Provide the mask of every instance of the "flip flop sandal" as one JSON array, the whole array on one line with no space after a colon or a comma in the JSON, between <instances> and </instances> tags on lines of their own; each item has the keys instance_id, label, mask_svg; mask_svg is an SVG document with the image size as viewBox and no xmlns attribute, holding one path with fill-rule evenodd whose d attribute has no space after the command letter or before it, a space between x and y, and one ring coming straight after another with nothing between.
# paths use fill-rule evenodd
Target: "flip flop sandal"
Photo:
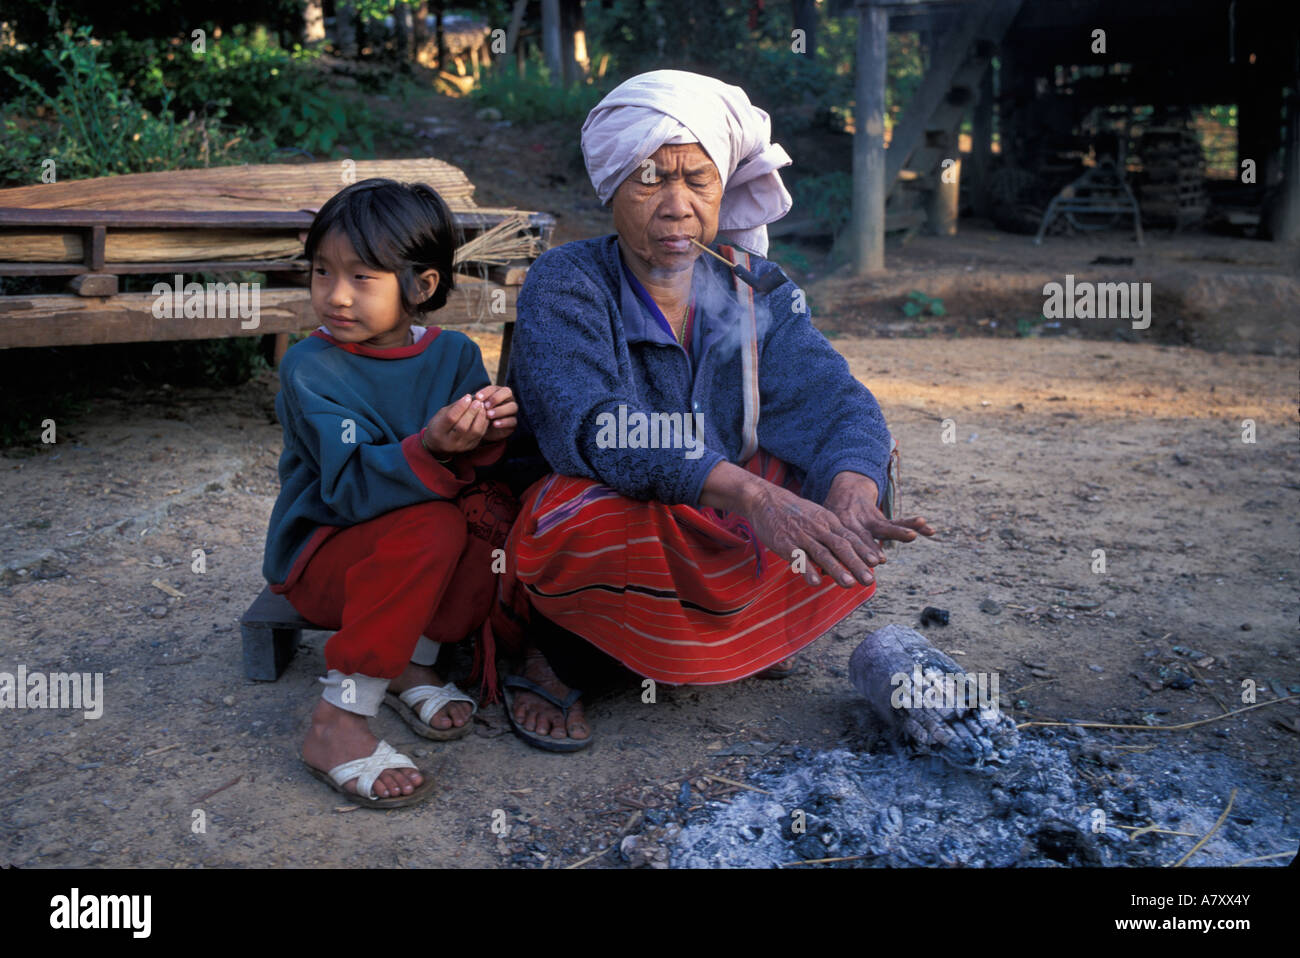
<instances>
[{"instance_id":1,"label":"flip flop sandal","mask_svg":"<svg viewBox=\"0 0 1300 958\"><path fill-rule=\"evenodd\" d=\"M775 665L756 674L755 678L767 680L784 680L802 671L800 663L796 660L791 662L790 666L783 668Z\"/></svg>"},{"instance_id":2,"label":"flip flop sandal","mask_svg":"<svg viewBox=\"0 0 1300 958\"><path fill-rule=\"evenodd\" d=\"M507 716L515 732L528 743L539 749L556 752L574 752L590 746L593 738L577 739L570 738L560 739L527 730L514 716L515 697L510 689L518 689L532 692L560 709L566 725L570 709L583 695L579 689L573 688L562 701L531 680L519 675L506 675L502 680L502 693Z\"/></svg>"},{"instance_id":3,"label":"flip flop sandal","mask_svg":"<svg viewBox=\"0 0 1300 958\"><path fill-rule=\"evenodd\" d=\"M396 751L387 741L380 741L369 757L342 763L331 769L326 773L308 764L308 768L312 775L328 784L351 801L364 807L383 809L402 807L416 804L428 798L434 786L434 780L420 769L425 781L410 794L386 798L372 796L373 784L383 772L389 769L416 768L412 759ZM344 789L345 783L357 777L357 794Z\"/></svg>"},{"instance_id":4,"label":"flip flop sandal","mask_svg":"<svg viewBox=\"0 0 1300 958\"><path fill-rule=\"evenodd\" d=\"M395 710L415 733L427 739L438 741L452 741L463 737L472 731L472 721L468 720L463 726L438 729L429 724L432 717L447 704L454 701L463 701L472 704L471 716L479 710L476 701L450 681L442 686L423 685L413 687L398 695L390 691L385 694L384 703Z\"/></svg>"}]
</instances>

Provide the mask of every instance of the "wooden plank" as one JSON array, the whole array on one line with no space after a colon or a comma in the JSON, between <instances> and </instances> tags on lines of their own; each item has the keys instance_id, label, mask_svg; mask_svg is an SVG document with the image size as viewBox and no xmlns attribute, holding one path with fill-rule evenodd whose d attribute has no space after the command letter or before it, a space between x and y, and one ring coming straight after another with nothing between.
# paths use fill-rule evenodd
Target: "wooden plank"
<instances>
[{"instance_id":1,"label":"wooden plank","mask_svg":"<svg viewBox=\"0 0 1300 958\"><path fill-rule=\"evenodd\" d=\"M102 258L93 271L114 271L104 267L104 259L111 263L205 262L263 260L270 261L296 260L303 254L299 234L310 227L313 217L310 213L275 211L224 212L111 210L103 211L0 209L0 268L12 263L58 263L83 264L88 254L83 234L91 226L103 241ZM456 223L466 242L500 223L520 214L518 210L491 209L454 212ZM546 213L524 211L531 229L538 237L548 237L554 228L554 217ZM104 226L110 227L104 239Z\"/></svg>"},{"instance_id":2,"label":"wooden plank","mask_svg":"<svg viewBox=\"0 0 1300 958\"><path fill-rule=\"evenodd\" d=\"M257 211L114 209L56 209L0 208L0 227L70 227L109 226L117 228L158 229L186 228L258 230L302 230L310 227L315 214L303 211L261 210Z\"/></svg>"},{"instance_id":3,"label":"wooden plank","mask_svg":"<svg viewBox=\"0 0 1300 958\"><path fill-rule=\"evenodd\" d=\"M202 318L171 318L154 316L155 296L151 293L121 293L113 297L93 298L57 294L0 297L0 348L79 345L125 342L189 340L297 332L313 329L320 324L311 308L309 291L301 288L263 288L258 290L258 313L255 327L253 318L241 319L237 316ZM458 277L445 306L428 319L435 325L451 327L513 321L519 287L504 287L468 277Z\"/></svg>"},{"instance_id":4,"label":"wooden plank","mask_svg":"<svg viewBox=\"0 0 1300 958\"><path fill-rule=\"evenodd\" d=\"M502 333L502 339L496 379L496 385L504 385L508 376L510 355L511 355L515 322L505 322Z\"/></svg>"},{"instance_id":5,"label":"wooden plank","mask_svg":"<svg viewBox=\"0 0 1300 958\"><path fill-rule=\"evenodd\" d=\"M119 208L169 210L293 210L318 208L346 185L345 178L357 180L380 176L406 182L424 182L436 190L452 209L473 208L473 185L461 169L438 159L382 160L336 161L288 165L263 164L135 174L16 187L0 190L0 206L39 209L94 209Z\"/></svg>"},{"instance_id":6,"label":"wooden plank","mask_svg":"<svg viewBox=\"0 0 1300 958\"><path fill-rule=\"evenodd\" d=\"M111 271L105 263L125 264L174 261L181 262L218 262L228 260L293 260L302 257L303 246L296 229L282 234L237 229L133 230L113 228L106 231L102 253L103 260L94 271ZM83 264L94 251L86 249L84 237L77 231L10 232L0 225L0 263L56 263Z\"/></svg>"},{"instance_id":7,"label":"wooden plank","mask_svg":"<svg viewBox=\"0 0 1300 958\"><path fill-rule=\"evenodd\" d=\"M86 257L87 265L94 271L102 271L105 263L106 255L106 227L96 224L89 229L89 247Z\"/></svg>"},{"instance_id":8,"label":"wooden plank","mask_svg":"<svg viewBox=\"0 0 1300 958\"><path fill-rule=\"evenodd\" d=\"M271 592L269 586L263 589L239 621L241 625L249 624L270 627L308 629L318 630L322 627L304 618L285 596Z\"/></svg>"},{"instance_id":9,"label":"wooden plank","mask_svg":"<svg viewBox=\"0 0 1300 958\"><path fill-rule=\"evenodd\" d=\"M957 234L958 208L962 160L958 157L955 162L945 174L938 177L933 191L931 191L927 210L927 224L935 236L951 236Z\"/></svg>"},{"instance_id":10,"label":"wooden plank","mask_svg":"<svg viewBox=\"0 0 1300 958\"><path fill-rule=\"evenodd\" d=\"M119 206L111 208L46 209L15 207L0 207L0 227L87 227L99 225L121 228L150 229L179 229L302 230L310 227L314 217L313 212L275 209L255 210L211 210L124 208ZM480 207L452 211L455 221L462 229L485 230L523 212L534 226L554 226L554 216L548 213L524 211L508 207Z\"/></svg>"},{"instance_id":11,"label":"wooden plank","mask_svg":"<svg viewBox=\"0 0 1300 958\"><path fill-rule=\"evenodd\" d=\"M173 274L177 272L232 272L243 271L305 273L309 268L307 261L299 259L277 261L255 260L205 260L131 263L106 263L102 269L115 275L156 274ZM91 272L90 268L81 263L40 263L0 262L0 276L71 276Z\"/></svg>"},{"instance_id":12,"label":"wooden plank","mask_svg":"<svg viewBox=\"0 0 1300 958\"><path fill-rule=\"evenodd\" d=\"M87 297L96 296L98 297L116 295L118 291L118 277L110 274L94 273L85 273L73 277L68 284L68 288L78 296Z\"/></svg>"},{"instance_id":13,"label":"wooden plank","mask_svg":"<svg viewBox=\"0 0 1300 958\"><path fill-rule=\"evenodd\" d=\"M496 265L489 267L488 276L495 283L506 286L522 286L526 278L530 263L522 260L503 265Z\"/></svg>"}]
</instances>

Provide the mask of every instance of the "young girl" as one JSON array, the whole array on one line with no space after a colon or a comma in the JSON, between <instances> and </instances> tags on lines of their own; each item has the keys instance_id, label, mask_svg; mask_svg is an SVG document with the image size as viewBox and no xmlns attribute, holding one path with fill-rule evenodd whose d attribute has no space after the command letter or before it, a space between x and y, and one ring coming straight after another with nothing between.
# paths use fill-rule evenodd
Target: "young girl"
<instances>
[{"instance_id":1,"label":"young girl","mask_svg":"<svg viewBox=\"0 0 1300 958\"><path fill-rule=\"evenodd\" d=\"M462 333L412 323L443 305L453 285L454 222L442 199L428 186L370 178L339 191L318 212L304 245L312 267L311 302L322 326L287 352L280 369L281 389L275 404L285 437L279 467L281 491L271 516L264 565L265 577L308 620L337 631L325 645L326 687L313 713L301 756L314 774L362 805L385 808L423 801L434 784L405 757L371 735L367 720L386 702L425 738L450 739L469 733L475 702L433 670L440 643L458 641L482 625L495 595L491 550L503 544L515 507L502 485L476 479L476 468L498 460L515 425L517 408L509 389L491 386L477 346Z\"/></svg>"}]
</instances>

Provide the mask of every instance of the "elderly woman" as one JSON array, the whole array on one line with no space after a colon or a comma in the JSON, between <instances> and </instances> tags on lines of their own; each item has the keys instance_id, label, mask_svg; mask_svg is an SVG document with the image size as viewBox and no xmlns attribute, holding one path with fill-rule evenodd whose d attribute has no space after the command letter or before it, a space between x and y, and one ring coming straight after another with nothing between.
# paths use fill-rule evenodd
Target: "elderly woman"
<instances>
[{"instance_id":1,"label":"elderly woman","mask_svg":"<svg viewBox=\"0 0 1300 958\"><path fill-rule=\"evenodd\" d=\"M793 656L873 595L882 539L909 541L934 532L921 517L891 521L882 511L892 460L891 439L877 403L809 318L801 291L766 259L766 224L785 214L792 204L776 170L792 161L781 147L771 143L769 118L740 89L700 74L663 70L637 76L616 87L590 114L581 133L586 166L601 201L611 206L616 234L559 246L533 264L520 296L509 379L520 404L520 429L531 433L552 472L529 487L510 539L496 635L524 659L518 674L504 678L507 710L518 732L538 747L569 751L591 743L578 692L563 685L530 639L544 619L574 633L644 677L672 684L711 684L790 674ZM696 243L748 268L748 283ZM721 229L730 243L712 245Z\"/></svg>"}]
</instances>

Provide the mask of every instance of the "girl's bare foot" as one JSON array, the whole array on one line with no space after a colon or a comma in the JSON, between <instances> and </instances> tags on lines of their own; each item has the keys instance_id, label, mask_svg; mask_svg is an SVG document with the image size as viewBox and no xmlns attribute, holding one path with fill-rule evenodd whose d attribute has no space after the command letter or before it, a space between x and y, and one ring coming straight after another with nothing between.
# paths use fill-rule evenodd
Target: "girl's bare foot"
<instances>
[{"instance_id":1,"label":"girl's bare foot","mask_svg":"<svg viewBox=\"0 0 1300 958\"><path fill-rule=\"evenodd\" d=\"M559 708L534 693L523 690L514 690L515 703L514 717L526 730L559 739L571 738L579 741L590 737L590 730L586 722L583 706L580 701L569 707L567 721ZM517 673L540 686L561 701L571 690L560 681L541 652L535 648L530 648L525 652L523 664Z\"/></svg>"},{"instance_id":2,"label":"girl's bare foot","mask_svg":"<svg viewBox=\"0 0 1300 958\"><path fill-rule=\"evenodd\" d=\"M443 686L447 682L432 667L408 663L407 668L396 678L389 683L389 690L399 695L411 688L422 685ZM430 724L433 729L443 730L464 726L470 719L473 712L471 704L462 700L449 703L433 715Z\"/></svg>"},{"instance_id":3,"label":"girl's bare foot","mask_svg":"<svg viewBox=\"0 0 1300 958\"><path fill-rule=\"evenodd\" d=\"M302 757L311 766L325 773L345 762L369 757L375 750L380 741L370 732L366 717L334 706L321 699L313 710L310 727L302 747ZM411 794L425 781L417 769L411 768L387 769L376 779L372 787L372 797L393 798ZM343 788L349 792L357 794L357 779L353 778L344 783Z\"/></svg>"}]
</instances>

